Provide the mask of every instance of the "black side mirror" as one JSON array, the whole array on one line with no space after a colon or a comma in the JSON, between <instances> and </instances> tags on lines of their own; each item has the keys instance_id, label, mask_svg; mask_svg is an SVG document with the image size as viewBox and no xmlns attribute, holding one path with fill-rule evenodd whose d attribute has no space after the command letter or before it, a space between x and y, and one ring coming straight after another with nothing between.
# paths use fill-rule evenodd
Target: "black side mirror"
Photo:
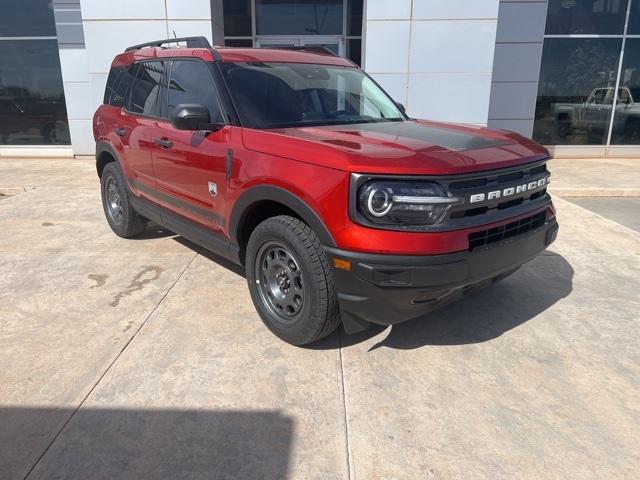
<instances>
[{"instance_id":1,"label":"black side mirror","mask_svg":"<svg viewBox=\"0 0 640 480\"><path fill-rule=\"evenodd\" d=\"M403 104L399 102L395 102L396 104L396 105L402 113L406 114L406 110L404 105Z\"/></svg>"},{"instance_id":2,"label":"black side mirror","mask_svg":"<svg viewBox=\"0 0 640 480\"><path fill-rule=\"evenodd\" d=\"M180 104L174 108L170 116L173 127L179 130L204 131L213 131L218 130L224 126L224 124L216 123L210 123L210 117L208 109L204 105L198 104Z\"/></svg>"}]
</instances>

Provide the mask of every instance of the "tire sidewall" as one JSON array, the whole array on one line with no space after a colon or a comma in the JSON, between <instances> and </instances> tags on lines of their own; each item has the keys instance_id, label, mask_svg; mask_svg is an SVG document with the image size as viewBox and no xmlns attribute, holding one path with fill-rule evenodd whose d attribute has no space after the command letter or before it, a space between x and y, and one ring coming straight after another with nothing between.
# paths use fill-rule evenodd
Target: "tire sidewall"
<instances>
[{"instance_id":1,"label":"tire sidewall","mask_svg":"<svg viewBox=\"0 0 640 480\"><path fill-rule=\"evenodd\" d=\"M131 220L132 209L130 205L128 193L119 165L115 162L111 162L106 165L101 176L101 193L103 209L106 218L112 230L118 235L124 237L128 235L128 226ZM107 201L108 203L106 190L109 178L113 178L119 194L121 198L123 214L120 222L116 223L113 219L108 210Z\"/></svg>"}]
</instances>

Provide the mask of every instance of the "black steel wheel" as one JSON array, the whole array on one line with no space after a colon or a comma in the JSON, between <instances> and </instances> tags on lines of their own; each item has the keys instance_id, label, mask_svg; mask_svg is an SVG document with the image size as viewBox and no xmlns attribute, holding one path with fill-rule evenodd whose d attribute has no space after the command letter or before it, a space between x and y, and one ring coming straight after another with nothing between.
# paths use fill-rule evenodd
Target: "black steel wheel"
<instances>
[{"instance_id":1,"label":"black steel wheel","mask_svg":"<svg viewBox=\"0 0 640 480\"><path fill-rule=\"evenodd\" d=\"M272 313L286 323L293 321L302 311L305 293L301 270L295 257L285 246L278 242L272 241L264 244L261 248L256 258L255 269L255 277L258 281L259 289L262 301Z\"/></svg>"}]
</instances>

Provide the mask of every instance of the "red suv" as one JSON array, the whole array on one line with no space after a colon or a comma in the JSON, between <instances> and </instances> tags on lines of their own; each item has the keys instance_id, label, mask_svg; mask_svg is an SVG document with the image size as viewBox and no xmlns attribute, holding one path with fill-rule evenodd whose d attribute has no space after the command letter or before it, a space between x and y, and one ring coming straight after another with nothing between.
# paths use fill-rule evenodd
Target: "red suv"
<instances>
[{"instance_id":1,"label":"red suv","mask_svg":"<svg viewBox=\"0 0 640 480\"><path fill-rule=\"evenodd\" d=\"M341 322L348 333L364 330L370 322L388 325L414 318L512 273L554 241L558 228L547 188L549 177L546 148L514 133L411 119L383 89L351 62L323 50L212 48L202 36L153 42L129 48L114 58L103 102L93 118L97 166L106 218L115 233L125 238L139 235L150 220L244 267L253 302L264 323L283 340L298 345L315 341L331 333ZM167 48L163 45L186 40L187 47Z\"/></svg>"}]
</instances>

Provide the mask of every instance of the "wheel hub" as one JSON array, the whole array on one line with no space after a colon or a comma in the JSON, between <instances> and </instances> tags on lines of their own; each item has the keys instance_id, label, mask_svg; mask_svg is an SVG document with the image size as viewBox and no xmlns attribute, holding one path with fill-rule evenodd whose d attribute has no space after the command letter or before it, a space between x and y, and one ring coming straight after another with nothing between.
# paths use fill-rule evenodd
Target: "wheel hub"
<instances>
[{"instance_id":1,"label":"wheel hub","mask_svg":"<svg viewBox=\"0 0 640 480\"><path fill-rule=\"evenodd\" d=\"M263 302L271 312L284 322L290 322L301 312L304 301L305 294L302 281L302 275L296 259L288 249L278 242L269 242L262 247L256 259L255 272L260 294Z\"/></svg>"},{"instance_id":2,"label":"wheel hub","mask_svg":"<svg viewBox=\"0 0 640 480\"><path fill-rule=\"evenodd\" d=\"M113 177L108 178L106 187L107 207L108 212L113 221L118 225L121 221L123 216L123 212L122 201L115 182Z\"/></svg>"}]
</instances>

